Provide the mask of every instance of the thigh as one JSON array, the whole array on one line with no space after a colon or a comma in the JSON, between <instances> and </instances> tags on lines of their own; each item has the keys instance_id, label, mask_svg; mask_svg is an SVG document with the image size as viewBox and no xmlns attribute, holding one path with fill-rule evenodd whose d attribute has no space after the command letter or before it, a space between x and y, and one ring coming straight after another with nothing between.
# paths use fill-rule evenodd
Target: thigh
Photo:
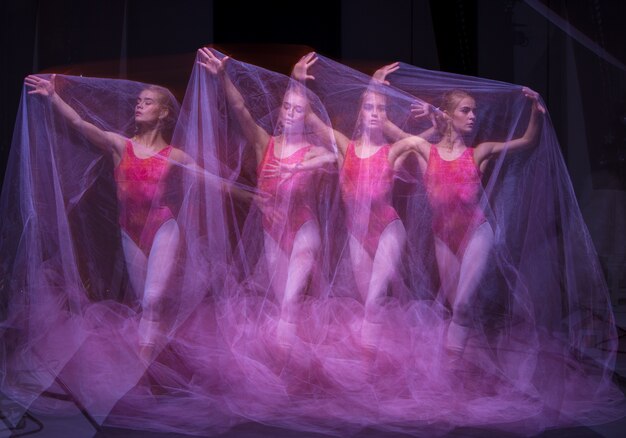
<instances>
[{"instance_id":1,"label":"thigh","mask_svg":"<svg viewBox=\"0 0 626 438\"><path fill-rule=\"evenodd\" d=\"M272 289L277 296L279 300L282 300L287 274L287 268L289 261L289 257L281 248L278 242L277 242L266 232L264 232L264 254L266 262L268 279Z\"/></svg>"},{"instance_id":2,"label":"thigh","mask_svg":"<svg viewBox=\"0 0 626 438\"><path fill-rule=\"evenodd\" d=\"M172 219L161 225L156 234L151 247L147 263L146 288L163 288L171 273L176 263L176 259L179 247L180 234L178 225L176 221Z\"/></svg>"},{"instance_id":3,"label":"thigh","mask_svg":"<svg viewBox=\"0 0 626 438\"><path fill-rule=\"evenodd\" d=\"M486 222L476 228L466 246L461 263L459 276L458 295L457 299L468 304L482 277L488 261L493 244L494 235L490 223Z\"/></svg>"},{"instance_id":4,"label":"thigh","mask_svg":"<svg viewBox=\"0 0 626 438\"><path fill-rule=\"evenodd\" d=\"M367 297L368 287L371 277L373 261L366 249L364 247L357 238L350 234L349 237L350 259L351 258L353 274L362 299L365 300Z\"/></svg>"},{"instance_id":5,"label":"thigh","mask_svg":"<svg viewBox=\"0 0 626 438\"><path fill-rule=\"evenodd\" d=\"M315 221L309 220L302 225L295 234L292 252L289 259L293 260L294 256L302 252L309 253L316 253L321 243L319 227Z\"/></svg>"},{"instance_id":6,"label":"thigh","mask_svg":"<svg viewBox=\"0 0 626 438\"><path fill-rule=\"evenodd\" d=\"M463 269L474 264L483 265L486 263L493 246L494 235L492 227L488 222L484 222L474 230L466 246L462 260Z\"/></svg>"},{"instance_id":7,"label":"thigh","mask_svg":"<svg viewBox=\"0 0 626 438\"><path fill-rule=\"evenodd\" d=\"M137 298L141 299L143 297L144 287L147 269L147 257L130 236L123 230L121 232L122 247L123 249L126 267L130 281Z\"/></svg>"},{"instance_id":8,"label":"thigh","mask_svg":"<svg viewBox=\"0 0 626 438\"><path fill-rule=\"evenodd\" d=\"M440 298L446 301L450 304L454 303L456 291L456 285L460 270L460 264L458 258L446 244L440 239L435 236L435 251L441 286L440 287Z\"/></svg>"},{"instance_id":9,"label":"thigh","mask_svg":"<svg viewBox=\"0 0 626 438\"><path fill-rule=\"evenodd\" d=\"M378 244L374 260L377 261L380 259L383 261L395 263L398 259L403 250L406 240L406 230L401 220L394 220L387 225L381 234Z\"/></svg>"}]
</instances>

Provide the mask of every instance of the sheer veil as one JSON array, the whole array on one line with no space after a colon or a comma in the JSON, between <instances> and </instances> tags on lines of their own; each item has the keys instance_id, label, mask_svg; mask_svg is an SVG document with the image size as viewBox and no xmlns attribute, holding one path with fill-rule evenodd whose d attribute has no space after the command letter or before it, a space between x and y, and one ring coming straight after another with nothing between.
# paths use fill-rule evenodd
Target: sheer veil
<instances>
[{"instance_id":1,"label":"sheer veil","mask_svg":"<svg viewBox=\"0 0 626 438\"><path fill-rule=\"evenodd\" d=\"M624 416L624 397L612 381L617 341L610 300L597 256L577 204L550 117L540 96L521 86L395 64L381 67L373 77L315 53L297 60L291 77L228 57L214 49L200 49L181 106L167 89L133 81L55 75L26 79L0 202L1 390L25 410L59 413L70 408L49 394L68 394L97 424L200 435L220 433L248 421L300 431L345 435L365 429L422 436L442 435L458 427L490 428L529 436L554 427L600 424ZM163 144L145 142L146 91L158 107L152 132L163 137Z\"/></svg>"}]
</instances>

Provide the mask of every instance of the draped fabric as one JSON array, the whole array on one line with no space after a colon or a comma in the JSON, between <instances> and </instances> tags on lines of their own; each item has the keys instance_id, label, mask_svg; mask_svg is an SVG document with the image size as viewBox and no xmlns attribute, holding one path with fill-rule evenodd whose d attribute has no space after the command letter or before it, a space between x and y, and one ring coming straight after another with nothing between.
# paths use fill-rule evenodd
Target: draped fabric
<instances>
[{"instance_id":1,"label":"draped fabric","mask_svg":"<svg viewBox=\"0 0 626 438\"><path fill-rule=\"evenodd\" d=\"M48 394L68 395L99 424L107 418L130 427L146 424L164 407L156 404L151 386L169 387L183 381L198 406L212 405L213 427L228 425L231 417L223 413L217 371L219 364L212 299L227 280L229 246L225 215L224 180L219 180L211 112L196 109L201 103L186 98L176 127L165 134L171 146L148 158L145 148L132 139L136 133L134 118L138 96L150 85L130 81L59 76L54 79L57 95L97 129L127 138L121 160L115 165L111 151L102 151L79 130L46 97L24 92L2 196L2 214L3 342L3 368L2 391L26 409L69 410L73 403L60 403ZM161 418L160 430L181 430L175 412ZM190 163L174 160L173 148L184 151ZM151 357L141 357L141 349L148 342L153 350ZM170 112L177 117L179 107L170 94ZM185 356L184 367L178 357Z\"/></svg>"},{"instance_id":2,"label":"draped fabric","mask_svg":"<svg viewBox=\"0 0 626 438\"><path fill-rule=\"evenodd\" d=\"M95 129L123 140L119 149L104 148L50 97L24 89L1 200L2 391L25 410L64 413L69 404L50 397L50 392L67 394L101 425L203 435L219 433L248 420L293 430L345 435L368 429L424 436L442 435L458 427L490 428L530 435L555 427L597 424L624 416L624 397L612 381L617 341L610 301L594 249L576 202L550 119L540 98L516 85L425 70L405 64L386 66L372 77L324 57L309 55L298 62L291 78L205 49L199 53L181 106L170 102L167 113L177 117L172 129L162 131L168 145L155 153L139 141L145 84L120 80L43 75L54 83L56 95Z\"/></svg>"}]
</instances>

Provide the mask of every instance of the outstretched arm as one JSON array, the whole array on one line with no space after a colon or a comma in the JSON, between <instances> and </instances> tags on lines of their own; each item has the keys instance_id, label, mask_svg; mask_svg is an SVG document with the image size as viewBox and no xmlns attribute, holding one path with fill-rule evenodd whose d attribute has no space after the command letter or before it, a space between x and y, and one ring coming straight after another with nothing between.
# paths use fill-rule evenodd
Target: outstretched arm
<instances>
[{"instance_id":1,"label":"outstretched arm","mask_svg":"<svg viewBox=\"0 0 626 438\"><path fill-rule=\"evenodd\" d=\"M114 153L118 158L122 156L125 142L125 138L121 135L103 130L81 118L79 114L56 93L55 86L56 75L53 74L50 81L35 75L30 75L25 78L25 85L31 89L27 94L43 96L48 99L56 111L60 113L64 119L68 121L72 127L80 132L92 143L104 151Z\"/></svg>"},{"instance_id":2,"label":"outstretched arm","mask_svg":"<svg viewBox=\"0 0 626 438\"><path fill-rule=\"evenodd\" d=\"M513 151L518 150L522 150L533 146L536 142L540 129L542 115L545 114L545 108L539 103L539 94L528 88L524 87L522 91L525 96L532 100L532 106L530 119L526 131L522 137L505 142L485 142L477 146L474 152L474 156L477 166L479 166L494 156L505 150Z\"/></svg>"},{"instance_id":3,"label":"outstretched arm","mask_svg":"<svg viewBox=\"0 0 626 438\"><path fill-rule=\"evenodd\" d=\"M325 167L331 164L336 163L336 155L325 147L321 147L313 147L304 157L301 163L300 170L312 170Z\"/></svg>"},{"instance_id":4,"label":"outstretched arm","mask_svg":"<svg viewBox=\"0 0 626 438\"><path fill-rule=\"evenodd\" d=\"M254 193L245 190L230 183L200 167L193 158L183 151L179 149L173 149L170 155L171 159L182 167L186 171L203 180L211 187L218 190L222 190L227 192L241 200L250 201L254 199Z\"/></svg>"},{"instance_id":5,"label":"outstretched arm","mask_svg":"<svg viewBox=\"0 0 626 438\"><path fill-rule=\"evenodd\" d=\"M246 139L250 142L254 144L257 151L257 155L263 155L264 150L269 141L269 134L256 123L245 104L245 100L239 91L232 82L225 70L225 64L230 58L227 56L220 59L208 48L205 47L198 50L201 60L197 63L201 66L210 74L219 77L223 84L228 102L233 109L236 117L243 129Z\"/></svg>"},{"instance_id":6,"label":"outstretched arm","mask_svg":"<svg viewBox=\"0 0 626 438\"><path fill-rule=\"evenodd\" d=\"M314 147L306 154L301 162L295 163L283 163L276 160L267 163L263 171L263 176L270 177L282 176L286 178L290 177L298 172L322 169L330 170L331 166L337 161L335 154L323 147Z\"/></svg>"}]
</instances>

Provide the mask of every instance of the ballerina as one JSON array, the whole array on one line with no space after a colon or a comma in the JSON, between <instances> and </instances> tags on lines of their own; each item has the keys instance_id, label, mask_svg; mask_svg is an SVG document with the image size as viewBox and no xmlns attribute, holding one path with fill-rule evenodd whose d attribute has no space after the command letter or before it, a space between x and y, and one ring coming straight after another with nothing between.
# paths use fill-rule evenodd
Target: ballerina
<instances>
[{"instance_id":1,"label":"ballerina","mask_svg":"<svg viewBox=\"0 0 626 438\"><path fill-rule=\"evenodd\" d=\"M409 154L391 152L398 147L392 140L407 136L402 130L388 119L384 86L390 84L385 78L399 68L399 62L380 67L374 74L370 84L361 97L355 132L352 138L333 128L334 140L338 147L341 170L340 178L342 195L346 209L349 251L355 282L365 308L364 318L361 329L361 343L368 348L372 348L377 344L381 331L380 310L390 285L397 277L401 257L406 240L406 229L392 202L392 193L395 174L403 165ZM316 79L307 72L317 61L317 55L312 52L301 58L294 69L294 77L301 82ZM412 107L415 117L428 115L424 108L417 104ZM421 134L427 138L431 134L429 130Z\"/></svg>"},{"instance_id":2,"label":"ballerina","mask_svg":"<svg viewBox=\"0 0 626 438\"><path fill-rule=\"evenodd\" d=\"M263 214L262 220L265 258L271 275L271 286L280 304L280 317L277 328L277 337L280 344L291 345L296 330L298 306L309 282L320 248L320 231L317 216L315 193L310 189L318 183L319 175L316 170L332 165L335 161L335 155L325 147L313 145L307 137L305 122L310 110L306 90L294 82L290 84L284 94L278 117L278 131L271 135L255 121L246 105L244 98L224 70L229 57L218 58L209 48L199 49L200 64L209 74L219 77L224 87L228 103L232 107L246 139L253 147L257 163L258 190L263 194L256 199Z\"/></svg>"},{"instance_id":3,"label":"ballerina","mask_svg":"<svg viewBox=\"0 0 626 438\"><path fill-rule=\"evenodd\" d=\"M505 150L512 152L531 147L535 144L540 130L540 115L546 114L537 93L525 87L521 92L532 101L532 112L524 136L505 142L483 142L472 148L466 145L466 139L474 130L476 123L476 102L473 96L462 90L452 90L444 94L441 107L441 130L443 134L441 141L434 145L419 136L404 137L395 144L394 153L401 157L411 151L417 155L420 169L423 175L432 213L432 226L435 239L435 251L441 284L440 298L452 308L452 317L447 334L446 347L460 355L465 347L472 317L472 305L476 291L486 266L494 239L494 232L484 213L480 203L482 190L481 177L489 161Z\"/></svg>"},{"instance_id":4,"label":"ballerina","mask_svg":"<svg viewBox=\"0 0 626 438\"><path fill-rule=\"evenodd\" d=\"M160 317L164 299L180 245L180 229L173 212L174 208L167 200L168 179L173 166L180 166L198 175L204 175L214 186L227 187L205 173L188 154L168 143L177 120L179 106L171 92L162 86L148 85L138 94L135 106L134 121L137 130L131 139L114 132L105 131L83 118L55 91L55 74L49 80L31 74L25 80L26 86L32 89L28 94L41 96L49 100L55 110L91 143L112 156L119 209L119 225L121 229L122 246L131 284L141 304L142 312L138 330L141 349L140 356L147 361L152 358L161 330ZM240 196L245 196L244 191L237 189L231 191Z\"/></svg>"}]
</instances>

